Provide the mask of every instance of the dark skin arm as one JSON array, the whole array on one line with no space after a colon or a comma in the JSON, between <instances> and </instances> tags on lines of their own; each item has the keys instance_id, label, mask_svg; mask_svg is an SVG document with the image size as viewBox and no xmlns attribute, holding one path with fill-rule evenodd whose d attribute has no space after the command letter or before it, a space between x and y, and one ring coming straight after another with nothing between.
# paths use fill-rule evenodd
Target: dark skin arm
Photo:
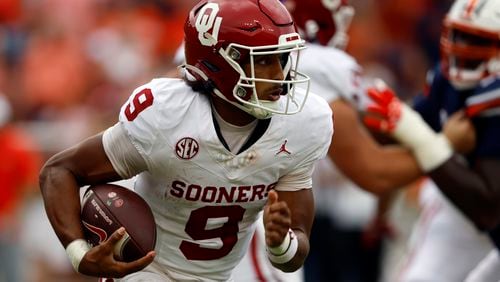
<instances>
[{"instance_id":1,"label":"dark skin arm","mask_svg":"<svg viewBox=\"0 0 500 282\"><path fill-rule=\"evenodd\" d=\"M290 227L294 232L298 241L298 249L296 255L288 262L284 264L271 263L276 267L285 272L293 272L300 268L303 264L309 252L309 239L314 217L314 202L312 189L304 189L294 192L270 191L268 201L264 209L264 220L266 244L270 247L277 247L282 243Z\"/></svg>"},{"instance_id":2,"label":"dark skin arm","mask_svg":"<svg viewBox=\"0 0 500 282\"><path fill-rule=\"evenodd\" d=\"M115 181L122 178L115 171L105 153L102 143L102 134L98 134L85 140L79 144L55 155L47 161L40 173L40 186L47 215L57 236L65 248L71 242L76 239L84 238L80 214L80 203L79 190L81 186ZM154 252L148 253L145 257L130 263L116 262L113 257L113 246L123 236L117 230L107 241L91 249L82 260L79 267L79 272L87 275L99 277L122 277L127 274L141 270L154 260Z\"/></svg>"},{"instance_id":3,"label":"dark skin arm","mask_svg":"<svg viewBox=\"0 0 500 282\"><path fill-rule=\"evenodd\" d=\"M500 160L483 158L476 161L473 168L468 168L457 157L453 157L436 169L430 172L429 175L435 182L441 191L480 229L484 230L491 229L500 224L500 180L499 176L500 170Z\"/></svg>"},{"instance_id":4,"label":"dark skin arm","mask_svg":"<svg viewBox=\"0 0 500 282\"><path fill-rule=\"evenodd\" d=\"M500 224L500 183L498 175L500 172L500 160L492 158L483 158L476 160L472 168L466 167L459 158L455 156L430 173L431 178L435 181L441 191L480 229L490 229ZM465 153L471 151L475 145L476 140L475 129L471 122L465 123L461 121L468 120L464 112L460 111L451 116L445 125L443 130L447 136L464 135L460 132L469 132L474 133L465 136L467 140L460 145L454 144L454 147L459 151Z\"/></svg>"}]
</instances>

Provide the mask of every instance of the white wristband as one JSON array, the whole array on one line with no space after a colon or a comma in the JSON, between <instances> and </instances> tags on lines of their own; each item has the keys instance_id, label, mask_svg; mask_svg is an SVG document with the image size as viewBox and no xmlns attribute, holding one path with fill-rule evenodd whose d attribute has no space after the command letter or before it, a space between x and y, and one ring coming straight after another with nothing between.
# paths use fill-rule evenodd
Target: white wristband
<instances>
[{"instance_id":1,"label":"white wristband","mask_svg":"<svg viewBox=\"0 0 500 282\"><path fill-rule=\"evenodd\" d=\"M275 247L267 247L267 253L269 260L275 263L282 264L290 261L294 257L297 252L298 248L298 240L295 234L291 228L289 230L283 241L279 246Z\"/></svg>"},{"instance_id":2,"label":"white wristband","mask_svg":"<svg viewBox=\"0 0 500 282\"><path fill-rule=\"evenodd\" d=\"M86 240L82 239L77 239L68 244L66 248L66 252L74 269L78 272L79 266L81 261L84 256L90 249L90 247Z\"/></svg>"},{"instance_id":3,"label":"white wristband","mask_svg":"<svg viewBox=\"0 0 500 282\"><path fill-rule=\"evenodd\" d=\"M452 147L447 139L443 134L439 134L433 131L421 117L417 112L402 103L401 117L393 134L398 141L407 146L412 150L419 165L424 172L428 172L438 167L451 157L453 153Z\"/></svg>"}]
</instances>

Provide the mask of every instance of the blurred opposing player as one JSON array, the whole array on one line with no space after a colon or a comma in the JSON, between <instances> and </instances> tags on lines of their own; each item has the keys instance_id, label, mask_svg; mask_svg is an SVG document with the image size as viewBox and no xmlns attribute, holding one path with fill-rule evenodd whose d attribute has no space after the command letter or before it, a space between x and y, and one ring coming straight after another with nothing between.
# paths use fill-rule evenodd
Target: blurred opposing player
<instances>
[{"instance_id":1,"label":"blurred opposing player","mask_svg":"<svg viewBox=\"0 0 500 282\"><path fill-rule=\"evenodd\" d=\"M374 255L362 247L361 232L369 223L374 213L375 199L360 189L379 195L385 195L419 178L427 170L419 162L420 155L427 149L421 147L417 149L418 153L402 146L383 146L378 144L364 127L359 118L359 111L365 109L369 101L366 95L366 88L372 82L363 76L363 71L354 58L342 50L348 43L347 33L354 11L347 1L301 0L286 0L285 4L291 12L298 27L306 40L310 43L301 55L300 70L311 77L311 91L320 95L328 101L335 114L335 133L329 153L329 158L320 161L313 176L314 192L319 214L334 214L333 217L345 232L342 236L354 235L354 241L340 257L335 254L343 248L331 249L330 241L335 240L335 232L328 233L328 228L320 229L321 224L314 224L313 236L324 237L323 241L312 239L312 252L318 252L317 257L310 256L306 265L306 275L315 282L324 279L340 280L347 278L343 275L349 275L349 281L372 281L377 278L377 260L372 258L368 263L370 267L359 271L364 262L359 257ZM431 133L427 146L432 147L444 137ZM387 222L383 219L377 219L378 229L381 233L387 230ZM464 131L453 137L457 146L469 133ZM462 126L469 121L462 120L454 128ZM349 265L344 262L349 260L355 261ZM337 228L336 233L343 232L337 227L330 227ZM349 267L354 267L354 271L348 271ZM337 263L332 260L338 258Z\"/></svg>"},{"instance_id":2,"label":"blurred opposing player","mask_svg":"<svg viewBox=\"0 0 500 282\"><path fill-rule=\"evenodd\" d=\"M464 281L468 274L488 252L493 247L479 231L498 228L500 221L500 180L497 175L500 169L500 83L498 76L500 70L499 41L500 27L500 2L487 0L482 1L456 0L444 20L441 40L442 58L441 65L434 70L434 74L431 78L429 92L415 103L415 108L433 129L440 130L444 122L453 114L463 111L462 118L470 117L476 131L476 147L472 152L462 157L451 157L435 164L430 170L429 174L436 184L425 191L428 197L424 214L430 214L429 218L421 223L428 226L416 229L420 241L415 249L416 253L409 258L410 263L398 279L402 281ZM379 104L372 108L374 112L387 118L382 122L372 124L381 127L390 132L405 145L421 142L418 128L412 128L413 135L405 133L406 121L416 118L414 112L404 106L388 91L381 91L373 96ZM493 231L491 237L499 243L500 239ZM447 149L441 149L434 154L442 154Z\"/></svg>"},{"instance_id":3,"label":"blurred opposing player","mask_svg":"<svg viewBox=\"0 0 500 282\"><path fill-rule=\"evenodd\" d=\"M204 0L192 8L185 25L185 80L164 78L154 80L136 89L121 110L118 124L51 158L41 172L41 187L47 213L52 225L77 271L90 276L121 277L129 281L223 281L231 279L231 272L248 248L259 212L263 210L267 256L274 266L285 271L294 271L300 267L308 254L310 230L314 214L311 176L315 161L325 155L329 147L333 130L331 108L320 98L296 87L298 83L308 84L310 79L297 71L297 65L289 53L304 49L303 41L296 31L291 16L278 0ZM80 221L78 188L86 184L103 183L131 177L137 175L135 189L150 205L157 221L158 239L156 250L131 263L117 262L113 256L113 246L124 234L125 230L119 230L103 243L90 249L85 241Z\"/></svg>"}]
</instances>

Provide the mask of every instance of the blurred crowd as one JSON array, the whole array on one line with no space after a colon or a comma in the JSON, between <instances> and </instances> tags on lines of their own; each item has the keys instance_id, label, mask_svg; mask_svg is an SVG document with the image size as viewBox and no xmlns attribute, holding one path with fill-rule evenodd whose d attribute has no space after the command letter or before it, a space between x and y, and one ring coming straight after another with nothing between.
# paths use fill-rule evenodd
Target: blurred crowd
<instances>
[{"instance_id":1,"label":"blurred crowd","mask_svg":"<svg viewBox=\"0 0 500 282\"><path fill-rule=\"evenodd\" d=\"M15 121L57 122L74 123L73 135L87 135L89 131L97 130L114 119L118 108L131 91L133 87L144 82L154 76L160 76L172 66L171 57L182 40L182 28L186 13L194 1L132 1L84 0L67 1L55 0L31 1L5 0L0 5L0 88L9 98L13 106ZM82 136L59 136L53 139L46 130L46 124L40 124L36 126L43 129L42 146L48 151L59 150L69 139L78 140ZM54 130L54 134L60 131Z\"/></svg>"},{"instance_id":2,"label":"blurred crowd","mask_svg":"<svg viewBox=\"0 0 500 282\"><path fill-rule=\"evenodd\" d=\"M0 0L0 95L11 107L0 107L0 154L3 160L0 166L0 281L78 281L72 275L73 271L47 220L39 196L37 177L41 164L53 154L115 123L121 106L136 87L155 77L165 76L174 68L173 57L182 40L184 19L196 0ZM415 96L424 86L426 71L438 60L441 19L453 1L411 0L350 0L357 12L350 30L350 41L347 51L357 58L369 76L384 78L405 100Z\"/></svg>"}]
</instances>

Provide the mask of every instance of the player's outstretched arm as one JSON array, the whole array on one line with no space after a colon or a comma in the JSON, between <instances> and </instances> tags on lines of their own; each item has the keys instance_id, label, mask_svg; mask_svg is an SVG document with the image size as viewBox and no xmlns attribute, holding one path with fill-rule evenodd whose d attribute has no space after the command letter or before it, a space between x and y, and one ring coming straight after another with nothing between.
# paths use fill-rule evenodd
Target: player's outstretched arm
<instances>
[{"instance_id":1,"label":"player's outstretched arm","mask_svg":"<svg viewBox=\"0 0 500 282\"><path fill-rule=\"evenodd\" d=\"M103 264L111 268L103 272L103 265L99 268L89 266L101 264L101 261L95 258L112 256L112 249L98 247L94 247L90 252L85 240L80 216L80 201L79 190L81 186L101 183L105 183L121 179L114 169L107 157L102 144L102 133L85 140L79 144L55 155L46 162L40 173L40 187L45 205L45 209L54 231L65 248L75 269L87 275L99 277L109 274L118 274L122 275L136 271L140 268L143 268L153 260L152 256L130 265L116 262L112 264ZM102 255L95 255L96 251ZM89 253L94 255L90 257Z\"/></svg>"},{"instance_id":2,"label":"player's outstretched arm","mask_svg":"<svg viewBox=\"0 0 500 282\"><path fill-rule=\"evenodd\" d=\"M374 115L365 118L365 124L377 130L387 132L400 142L412 149L421 168L434 180L441 191L468 217L481 229L491 229L500 223L500 181L497 175L500 170L500 159L478 159L473 167L469 168L459 156L454 155L452 147L462 150L470 149L475 141L473 128L468 119L460 112L450 118L450 122L455 129L451 130L448 123L444 128L446 135L435 133L421 118L417 113L399 100L390 89L381 86L377 89L370 89L369 94L375 103L367 110Z\"/></svg>"},{"instance_id":3,"label":"player's outstretched arm","mask_svg":"<svg viewBox=\"0 0 500 282\"><path fill-rule=\"evenodd\" d=\"M360 121L357 111L347 102L343 100L336 100L330 104L335 114L335 133L328 154L330 158L334 161L337 167L350 179L363 189L376 194L385 194L403 186L415 180L423 174L416 160L412 153L408 148L397 145L381 145L373 138Z\"/></svg>"},{"instance_id":4,"label":"player's outstretched arm","mask_svg":"<svg viewBox=\"0 0 500 282\"><path fill-rule=\"evenodd\" d=\"M266 245L267 245L268 257L274 266L285 272L293 272L300 268L303 264L309 252L309 238L314 216L314 202L312 193L312 189L303 189L295 192L270 191L268 201L264 209L264 222Z\"/></svg>"}]
</instances>

